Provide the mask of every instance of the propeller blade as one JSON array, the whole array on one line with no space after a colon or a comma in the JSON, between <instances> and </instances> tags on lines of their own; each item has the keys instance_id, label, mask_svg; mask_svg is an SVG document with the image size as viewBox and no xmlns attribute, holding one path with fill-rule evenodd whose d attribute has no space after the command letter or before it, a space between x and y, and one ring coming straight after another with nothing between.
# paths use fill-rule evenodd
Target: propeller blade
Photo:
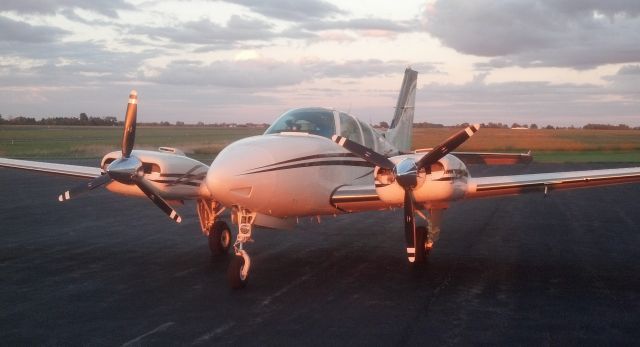
<instances>
[{"instance_id":1,"label":"propeller blade","mask_svg":"<svg viewBox=\"0 0 640 347\"><path fill-rule=\"evenodd\" d=\"M181 223L182 219L180 215L161 197L160 197L155 188L152 184L143 178L139 177L135 182L135 183L151 201L163 211L167 215L177 223Z\"/></svg>"},{"instance_id":2,"label":"propeller blade","mask_svg":"<svg viewBox=\"0 0 640 347\"><path fill-rule=\"evenodd\" d=\"M414 203L411 189L405 189L404 200L404 222L405 236L407 243L407 252L410 262L414 262L416 253L416 245L414 233L415 228L414 211Z\"/></svg>"},{"instance_id":3,"label":"propeller blade","mask_svg":"<svg viewBox=\"0 0 640 347\"><path fill-rule=\"evenodd\" d=\"M391 170L395 165L386 157L368 148L346 138L338 135L332 136L332 140L338 144L352 153L357 155L363 159L379 167Z\"/></svg>"},{"instance_id":4,"label":"propeller blade","mask_svg":"<svg viewBox=\"0 0 640 347\"><path fill-rule=\"evenodd\" d=\"M447 154L455 149L471 137L476 132L480 129L480 124L473 124L453 135L436 147L432 149L429 153L422 157L417 163L417 167L420 169L429 167Z\"/></svg>"},{"instance_id":5,"label":"propeller blade","mask_svg":"<svg viewBox=\"0 0 640 347\"><path fill-rule=\"evenodd\" d=\"M58 200L62 202L69 200L76 197L76 196L86 192L94 189L107 183L111 181L111 178L106 174L97 177L90 181L76 186L71 188L63 193L59 195Z\"/></svg>"},{"instance_id":6,"label":"propeller blade","mask_svg":"<svg viewBox=\"0 0 640 347\"><path fill-rule=\"evenodd\" d=\"M122 157L127 158L129 157L133 148L135 140L136 125L137 111L137 93L135 89L130 92L125 118L124 130L122 142Z\"/></svg>"}]
</instances>

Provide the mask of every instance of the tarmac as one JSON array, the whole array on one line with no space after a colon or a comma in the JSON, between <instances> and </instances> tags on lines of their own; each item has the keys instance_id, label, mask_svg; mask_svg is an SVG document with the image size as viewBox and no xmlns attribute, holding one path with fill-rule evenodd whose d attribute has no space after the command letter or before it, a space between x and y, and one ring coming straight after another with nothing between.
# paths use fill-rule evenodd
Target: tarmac
<instances>
[{"instance_id":1,"label":"tarmac","mask_svg":"<svg viewBox=\"0 0 640 347\"><path fill-rule=\"evenodd\" d=\"M212 260L191 202L179 208L185 221L177 226L146 199L125 198L100 189L65 203L57 202L58 193L80 181L75 179L0 168L0 344L9 346L32 345L91 345L96 346L189 345L635 345L640 338L640 184L538 194L454 203L445 214L441 237L424 270L411 270L405 259L401 210L375 212L324 218L320 222L305 218L294 231L255 230L255 242L246 247L252 256L252 271L248 287L239 291L230 290L225 277L228 258ZM583 164L533 164L509 167L471 167L472 176L605 168L613 165Z\"/></svg>"}]
</instances>

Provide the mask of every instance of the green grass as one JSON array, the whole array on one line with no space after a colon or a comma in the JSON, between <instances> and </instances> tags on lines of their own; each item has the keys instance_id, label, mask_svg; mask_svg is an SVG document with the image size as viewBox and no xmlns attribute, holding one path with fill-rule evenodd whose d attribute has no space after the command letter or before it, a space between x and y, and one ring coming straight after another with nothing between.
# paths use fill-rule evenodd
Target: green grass
<instances>
[{"instance_id":1,"label":"green grass","mask_svg":"<svg viewBox=\"0 0 640 347\"><path fill-rule=\"evenodd\" d=\"M67 158L71 157L84 158L92 158L101 157L109 151L119 150L123 130L119 127L64 127L56 126L52 127L36 126L0 126L0 155L5 157L24 158L39 158L48 157ZM265 129L243 128L149 127L137 127L135 148L142 149L156 149L161 146L169 146L178 148L195 157L212 159L223 148L238 139L263 133Z\"/></svg>"},{"instance_id":2,"label":"green grass","mask_svg":"<svg viewBox=\"0 0 640 347\"><path fill-rule=\"evenodd\" d=\"M545 162L640 162L640 131L556 130L533 130L481 129L478 133L461 147L461 151L522 152L532 150L536 161ZM0 126L0 156L18 158L99 158L110 151L119 150L122 133L121 127L9 126ZM136 149L156 149L160 146L175 147L182 150L190 156L206 162L212 160L222 148L239 139L263 133L265 129L247 128L161 127L146 127L142 126L137 128ZM456 129L420 129L414 129L414 148L433 147L454 133Z\"/></svg>"}]
</instances>

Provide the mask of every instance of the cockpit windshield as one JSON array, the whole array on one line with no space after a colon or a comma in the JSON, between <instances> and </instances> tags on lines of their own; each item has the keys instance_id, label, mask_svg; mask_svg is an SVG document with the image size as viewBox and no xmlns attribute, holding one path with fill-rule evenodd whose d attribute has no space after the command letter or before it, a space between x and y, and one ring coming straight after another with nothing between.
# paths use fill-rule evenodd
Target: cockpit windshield
<instances>
[{"instance_id":1,"label":"cockpit windshield","mask_svg":"<svg viewBox=\"0 0 640 347\"><path fill-rule=\"evenodd\" d=\"M266 130L265 134L274 134L284 132L304 132L329 138L335 134L335 124L333 111L321 108L303 108L288 111L282 115Z\"/></svg>"}]
</instances>

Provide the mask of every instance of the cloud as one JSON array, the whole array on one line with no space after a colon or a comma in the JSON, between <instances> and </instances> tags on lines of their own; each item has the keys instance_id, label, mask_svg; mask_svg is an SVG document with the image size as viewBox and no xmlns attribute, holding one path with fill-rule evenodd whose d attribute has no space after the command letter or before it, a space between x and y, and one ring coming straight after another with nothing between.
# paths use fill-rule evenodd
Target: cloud
<instances>
[{"instance_id":1,"label":"cloud","mask_svg":"<svg viewBox=\"0 0 640 347\"><path fill-rule=\"evenodd\" d=\"M15 42L38 43L53 42L69 32L58 28L47 26L39 26L31 25L27 23L13 20L3 16L0 16L0 42ZM0 52L5 52L4 50L0 50Z\"/></svg>"},{"instance_id":2,"label":"cloud","mask_svg":"<svg viewBox=\"0 0 640 347\"><path fill-rule=\"evenodd\" d=\"M153 39L167 39L180 44L192 44L205 45L209 46L207 50L214 49L224 49L237 48L242 42L251 41L267 41L281 37L304 38L309 37L309 34L291 31L275 32L272 24L263 20L259 19L236 15L232 15L225 25L220 25L209 20L205 19L177 24L176 25L161 27L139 27L132 29L133 33L147 35Z\"/></svg>"},{"instance_id":3,"label":"cloud","mask_svg":"<svg viewBox=\"0 0 640 347\"><path fill-rule=\"evenodd\" d=\"M310 21L301 23L291 30L297 32L314 34L308 38L326 41L335 41L344 42L356 40L356 36L349 32L365 37L388 38L395 38L398 34L419 31L420 29L419 21L415 20L403 21L394 21L381 18L354 18L343 20L334 20Z\"/></svg>"},{"instance_id":4,"label":"cloud","mask_svg":"<svg viewBox=\"0 0 640 347\"><path fill-rule=\"evenodd\" d=\"M347 13L334 5L325 1L319 0L272 0L268 1L260 0L222 0L227 2L242 5L257 13L261 14L267 17L275 18L288 21L297 22L320 19L324 19L333 16L346 14Z\"/></svg>"},{"instance_id":5,"label":"cloud","mask_svg":"<svg viewBox=\"0 0 640 347\"><path fill-rule=\"evenodd\" d=\"M606 117L611 117L630 125L640 126L640 74L628 74L624 71L636 70L636 66L621 69L616 75L606 77L608 84L604 85L567 83L555 84L543 81L523 82L519 81L498 83L487 83L484 78L486 74L481 74L471 81L461 85L432 83L424 86L417 92L417 108L416 115L417 121L435 121L447 124L467 122L501 122L511 124L512 122L563 125L583 125L589 123L608 122Z\"/></svg>"},{"instance_id":6,"label":"cloud","mask_svg":"<svg viewBox=\"0 0 640 347\"><path fill-rule=\"evenodd\" d=\"M308 61L303 63L303 69L318 78L350 78L357 79L367 77L401 74L405 68L411 65L422 74L433 73L438 73L436 66L431 63L426 63L412 64L406 61L395 60L387 61L376 59L370 59L368 60L353 60L342 62L320 61Z\"/></svg>"},{"instance_id":7,"label":"cloud","mask_svg":"<svg viewBox=\"0 0 640 347\"><path fill-rule=\"evenodd\" d=\"M462 53L495 58L487 64L478 65L479 68L499 67L516 65L525 67L542 66L568 67L576 69L589 69L600 65L640 61L640 47L637 34L640 30L640 4L636 1L614 1L608 2L573 0L539 0L505 1L479 0L471 2L460 0L439 0L426 10L424 16L426 30L445 45Z\"/></svg>"},{"instance_id":8,"label":"cloud","mask_svg":"<svg viewBox=\"0 0 640 347\"><path fill-rule=\"evenodd\" d=\"M259 88L272 88L295 85L315 79L328 78L341 78L356 79L368 77L399 74L410 64L404 61L360 60L354 60L343 62L321 61L303 61L295 62L260 59L237 61L219 61L208 64L204 64L194 61L174 61L154 75L144 76L144 79L157 83L202 86L215 86L252 89ZM435 65L428 63L418 64L421 72L428 73L437 72Z\"/></svg>"},{"instance_id":9,"label":"cloud","mask_svg":"<svg viewBox=\"0 0 640 347\"><path fill-rule=\"evenodd\" d=\"M640 75L640 65L626 65L622 67L621 67L617 74L618 75Z\"/></svg>"},{"instance_id":10,"label":"cloud","mask_svg":"<svg viewBox=\"0 0 640 347\"><path fill-rule=\"evenodd\" d=\"M92 0L90 1L82 0L4 0L0 4L0 12L5 11L14 11L23 14L54 14L61 10L78 8L95 12L106 16L115 18L118 17L117 10L129 10L135 8L123 0Z\"/></svg>"},{"instance_id":11,"label":"cloud","mask_svg":"<svg viewBox=\"0 0 640 347\"><path fill-rule=\"evenodd\" d=\"M395 21L379 18L352 18L354 19L329 21L313 21L302 24L302 27L307 30L313 31L332 30L338 29L347 30L376 30L400 33L410 32L419 30L419 21Z\"/></svg>"},{"instance_id":12,"label":"cloud","mask_svg":"<svg viewBox=\"0 0 640 347\"><path fill-rule=\"evenodd\" d=\"M175 61L171 63L157 75L146 77L151 81L163 84L176 85L218 86L238 88L268 88L286 85L298 84L307 78L300 68L293 64L264 60L249 60L247 61L222 61L209 64L203 64L193 61Z\"/></svg>"},{"instance_id":13,"label":"cloud","mask_svg":"<svg viewBox=\"0 0 640 347\"><path fill-rule=\"evenodd\" d=\"M640 119L640 65L626 65L621 67L615 75L607 76L603 77L603 79L609 82L612 89L615 89L618 93L618 100L635 104L637 107L637 111L638 119Z\"/></svg>"},{"instance_id":14,"label":"cloud","mask_svg":"<svg viewBox=\"0 0 640 347\"><path fill-rule=\"evenodd\" d=\"M331 19L340 16L348 15L348 13L325 1L313 0L296 1L286 0L270 1L248 0L223 0L229 2L244 5L254 12L261 14L267 17L295 22L296 24L282 31L278 36L299 39L316 39L346 41L352 40L352 38L344 35L339 35L337 31L344 30L358 31L362 36L392 37L400 33L412 32L420 30L420 24L418 20L394 21L382 18L363 18Z\"/></svg>"}]
</instances>

